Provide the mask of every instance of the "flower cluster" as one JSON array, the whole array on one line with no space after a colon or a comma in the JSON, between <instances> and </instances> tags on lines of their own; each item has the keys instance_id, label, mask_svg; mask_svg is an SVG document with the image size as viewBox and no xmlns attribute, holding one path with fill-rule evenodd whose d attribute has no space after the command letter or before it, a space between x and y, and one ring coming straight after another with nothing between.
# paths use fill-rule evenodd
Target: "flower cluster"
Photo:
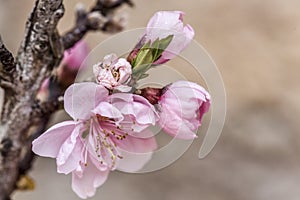
<instances>
[{"instance_id":1,"label":"flower cluster","mask_svg":"<svg viewBox=\"0 0 300 200\"><path fill-rule=\"evenodd\" d=\"M97 188L105 182L110 171L117 169L129 172L139 171L151 158L152 153L157 147L156 140L148 127L158 125L168 134L179 139L194 139L198 128L201 124L203 114L208 112L210 104L210 96L203 87L189 81L178 81L163 88L136 88L136 81L145 77L147 70L156 65L164 63L180 53L193 38L194 32L190 25L183 25L183 13L178 11L163 11L157 13L152 17L142 38L126 59L118 58L114 53L104 57L103 61L93 66L96 82L90 82L76 83L67 88L64 95L64 109L71 116L72 120L62 122L53 126L38 138L33 141L33 150L37 155L56 158L57 168L58 173L72 174L72 188L80 198L85 198L93 196Z\"/></svg>"}]
</instances>

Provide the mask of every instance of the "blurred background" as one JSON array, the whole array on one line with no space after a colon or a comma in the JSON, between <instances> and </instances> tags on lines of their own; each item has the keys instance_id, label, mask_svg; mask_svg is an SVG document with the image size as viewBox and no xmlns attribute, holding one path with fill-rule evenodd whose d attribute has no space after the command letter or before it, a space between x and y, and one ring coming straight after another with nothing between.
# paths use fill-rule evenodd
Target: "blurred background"
<instances>
[{"instance_id":1,"label":"blurred background","mask_svg":"<svg viewBox=\"0 0 300 200\"><path fill-rule=\"evenodd\" d=\"M198 152L204 136L201 136L182 157L169 167L152 173L138 175L115 172L110 174L107 182L97 190L97 194L92 199L113 200L119 198L123 200L180 200L185 199L194 200L270 200L298 200L300 196L299 186L300 182L300 129L299 125L300 109L299 101L300 97L300 59L299 55L300 45L300 0L233 0L229 1L219 0L187 0L183 1L171 0L158 1L135 0L136 5L133 9L126 7L119 11L127 14L128 20L127 29L144 27L154 12L161 10L181 10L186 13L185 22L191 24L196 32L195 39L204 46L216 63L223 77L227 95L227 118L221 137L216 146L209 156L202 160L198 160ZM71 176L56 174L55 159L38 158L34 166L34 170L29 174L36 180L36 190L27 192L16 192L13 197L17 200L28 200L79 199L71 190ZM0 33L8 48L16 52L23 36L26 19L33 5L33 0L22 1L12 0L0 0ZM82 2L88 6L93 4L93 0L65 0L66 14L59 25L61 33L72 27L74 18L74 7L76 3ZM100 33L92 33L87 36L86 40L91 48L110 36ZM181 67L172 62L175 67ZM192 77L191 81L198 81Z\"/></svg>"}]
</instances>

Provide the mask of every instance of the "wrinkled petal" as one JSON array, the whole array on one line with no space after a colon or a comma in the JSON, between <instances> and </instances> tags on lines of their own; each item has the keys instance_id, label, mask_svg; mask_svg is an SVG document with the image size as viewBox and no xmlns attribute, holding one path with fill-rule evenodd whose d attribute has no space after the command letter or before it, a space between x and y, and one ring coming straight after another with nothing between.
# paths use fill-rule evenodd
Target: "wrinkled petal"
<instances>
[{"instance_id":1,"label":"wrinkled petal","mask_svg":"<svg viewBox=\"0 0 300 200\"><path fill-rule=\"evenodd\" d=\"M84 82L82 83L76 83L70 86L66 91L64 97L64 105L65 111L75 120L79 120L77 119L84 120L89 119L92 113L91 110L92 110L102 101L108 96L108 91L102 86L95 83L89 82Z\"/></svg>"},{"instance_id":2,"label":"wrinkled petal","mask_svg":"<svg viewBox=\"0 0 300 200\"><path fill-rule=\"evenodd\" d=\"M118 58L116 54L109 54L105 56L103 60L103 63L104 67L107 67L115 64L116 63Z\"/></svg>"},{"instance_id":3,"label":"wrinkled petal","mask_svg":"<svg viewBox=\"0 0 300 200\"><path fill-rule=\"evenodd\" d=\"M59 152L62 145L72 133L75 128L76 124L76 122L72 121L66 121L57 124L53 126L44 133L41 136L34 140L32 144L33 146L32 148L33 152L41 156L56 158Z\"/></svg>"},{"instance_id":4,"label":"wrinkled petal","mask_svg":"<svg viewBox=\"0 0 300 200\"><path fill-rule=\"evenodd\" d=\"M161 117L159 123L163 130L168 134L179 139L183 139L188 140L197 138L197 135L194 133L197 131L198 127L198 125L193 124L189 121L183 119L179 116L173 113L169 113L162 111ZM196 122L196 124L200 124Z\"/></svg>"},{"instance_id":5,"label":"wrinkled petal","mask_svg":"<svg viewBox=\"0 0 300 200\"><path fill-rule=\"evenodd\" d=\"M122 93L118 93L114 94L109 97L109 101L116 107L125 115L129 115L133 117L134 117L134 122L135 120L138 124L145 125L145 124L150 125L150 124L154 125L157 120L158 116L158 115L155 110L155 109L146 99L141 96L132 94Z\"/></svg>"},{"instance_id":6,"label":"wrinkled petal","mask_svg":"<svg viewBox=\"0 0 300 200\"><path fill-rule=\"evenodd\" d=\"M67 174L71 172L77 168L80 160L83 160L82 152L83 150L83 144L79 135L80 133L81 135L80 129L82 128L81 126L77 126L74 130L72 134L62 145L56 160L57 166L57 170L59 173L63 173Z\"/></svg>"},{"instance_id":7,"label":"wrinkled petal","mask_svg":"<svg viewBox=\"0 0 300 200\"><path fill-rule=\"evenodd\" d=\"M107 118L115 119L117 123L123 119L123 116L121 112L115 107L107 102L101 102L96 108L91 111L95 114L98 114L104 117L109 117Z\"/></svg>"},{"instance_id":8,"label":"wrinkled petal","mask_svg":"<svg viewBox=\"0 0 300 200\"><path fill-rule=\"evenodd\" d=\"M78 174L75 172L72 173L72 188L75 193L81 198L86 199L86 198L94 196L97 187L101 186L106 180L108 176L109 172L109 170L103 171L98 170L91 161L92 160L88 160L88 162L87 166L82 166L83 172Z\"/></svg>"}]
</instances>

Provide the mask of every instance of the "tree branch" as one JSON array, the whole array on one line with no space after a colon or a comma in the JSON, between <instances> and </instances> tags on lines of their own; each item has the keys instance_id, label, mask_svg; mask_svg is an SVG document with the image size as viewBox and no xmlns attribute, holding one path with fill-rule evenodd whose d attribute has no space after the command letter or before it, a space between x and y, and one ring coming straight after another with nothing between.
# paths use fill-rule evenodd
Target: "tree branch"
<instances>
[{"instance_id":1,"label":"tree branch","mask_svg":"<svg viewBox=\"0 0 300 200\"><path fill-rule=\"evenodd\" d=\"M54 112L63 108L63 98L64 97L60 96L55 99L50 100L45 102L41 102L37 101L34 105L33 103L33 110L31 114L32 118L36 119L39 118L43 117L46 115L54 113Z\"/></svg>"},{"instance_id":2,"label":"tree branch","mask_svg":"<svg viewBox=\"0 0 300 200\"><path fill-rule=\"evenodd\" d=\"M0 61L2 65L1 67L0 65L0 78L2 79L11 80L13 71L15 70L15 65L14 58L12 54L5 46L2 40L1 35L0 36Z\"/></svg>"},{"instance_id":3,"label":"tree branch","mask_svg":"<svg viewBox=\"0 0 300 200\"><path fill-rule=\"evenodd\" d=\"M76 10L76 22L75 26L62 37L63 44L65 49L69 49L77 42L84 37L85 34L89 31L95 31L100 30L104 32L113 33L121 31L123 28L123 23L122 19L116 19L113 14L115 10L125 3L131 6L133 6L132 2L128 0L97 0L95 6L92 7L88 13L83 6L79 5Z\"/></svg>"},{"instance_id":4,"label":"tree branch","mask_svg":"<svg viewBox=\"0 0 300 200\"><path fill-rule=\"evenodd\" d=\"M106 16L110 13L115 9L119 7L124 4L129 4L127 5L131 6L131 7L135 5L129 0L99 0L95 3L97 4L90 10L93 11L99 11L103 14L102 15Z\"/></svg>"},{"instance_id":5,"label":"tree branch","mask_svg":"<svg viewBox=\"0 0 300 200\"><path fill-rule=\"evenodd\" d=\"M0 121L0 140L2 145L0 145L0 200L7 199L15 188L19 175L19 161L23 159L22 149L31 133L29 127L34 123L30 114L35 109L31 106L34 105L37 92L43 80L50 75L51 71L60 61L63 54L63 50L56 26L64 11L62 0L53 1L41 0L36 0L35 6L27 22L25 39L20 47L16 61L16 76L13 80L14 85L18 85L16 93L5 96L2 117Z\"/></svg>"}]
</instances>

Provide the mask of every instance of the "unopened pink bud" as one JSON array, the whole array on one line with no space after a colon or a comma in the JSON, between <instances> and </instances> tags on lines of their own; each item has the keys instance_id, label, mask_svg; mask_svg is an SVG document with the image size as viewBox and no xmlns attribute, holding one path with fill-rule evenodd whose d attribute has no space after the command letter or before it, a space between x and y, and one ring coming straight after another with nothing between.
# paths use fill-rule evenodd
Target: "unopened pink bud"
<instances>
[{"instance_id":1,"label":"unopened pink bud","mask_svg":"<svg viewBox=\"0 0 300 200\"><path fill-rule=\"evenodd\" d=\"M208 92L202 87L195 83L190 82L186 81L178 81L170 85L165 88L162 95L159 100L160 110L161 110L160 115L159 123L163 130L170 135L180 139L193 139L197 137L195 133L201 124L202 118L205 113L208 112L210 105L210 96Z\"/></svg>"},{"instance_id":2,"label":"unopened pink bud","mask_svg":"<svg viewBox=\"0 0 300 200\"><path fill-rule=\"evenodd\" d=\"M64 65L71 70L75 70L78 71L85 58L86 58L89 52L89 49L87 44L82 40L78 42L72 48L65 51L64 53L64 57L62 63L62 65ZM83 65L82 67L84 67Z\"/></svg>"},{"instance_id":3,"label":"unopened pink bud","mask_svg":"<svg viewBox=\"0 0 300 200\"><path fill-rule=\"evenodd\" d=\"M183 20L184 13L181 11L161 11L156 13L155 13L148 23L145 34L146 42L151 41L151 43L158 39L162 39L167 37L173 34L173 39L157 61L153 64L162 64L173 58L178 55L181 51L187 47L187 46L192 40L194 36L194 32L193 28L189 25L184 25Z\"/></svg>"}]
</instances>

